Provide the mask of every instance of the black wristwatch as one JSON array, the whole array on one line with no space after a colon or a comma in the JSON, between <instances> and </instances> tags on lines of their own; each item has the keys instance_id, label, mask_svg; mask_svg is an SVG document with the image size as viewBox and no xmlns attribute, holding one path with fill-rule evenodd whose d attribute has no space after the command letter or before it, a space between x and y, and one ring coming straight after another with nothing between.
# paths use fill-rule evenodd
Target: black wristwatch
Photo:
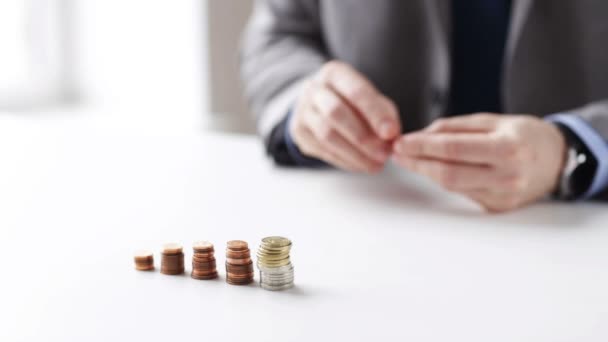
<instances>
[{"instance_id":1,"label":"black wristwatch","mask_svg":"<svg viewBox=\"0 0 608 342\"><path fill-rule=\"evenodd\" d=\"M583 141L565 125L559 123L555 123L562 133L566 142L567 153L565 163L556 188L553 197L557 199L570 201L578 199L587 192L591 185L598 168L598 163L595 157L591 152Z\"/></svg>"}]
</instances>

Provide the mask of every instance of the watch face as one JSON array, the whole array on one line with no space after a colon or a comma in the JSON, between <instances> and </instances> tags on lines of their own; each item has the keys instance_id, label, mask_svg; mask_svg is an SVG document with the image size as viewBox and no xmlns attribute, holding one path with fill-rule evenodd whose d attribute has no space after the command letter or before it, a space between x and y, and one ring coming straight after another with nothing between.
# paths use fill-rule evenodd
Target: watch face
<instances>
[{"instance_id":1,"label":"watch face","mask_svg":"<svg viewBox=\"0 0 608 342\"><path fill-rule=\"evenodd\" d=\"M593 157L584 153L577 153L577 165L572 172L569 178L570 186L572 193L573 197L577 198L584 194L590 187L595 176L598 167L597 162Z\"/></svg>"}]
</instances>

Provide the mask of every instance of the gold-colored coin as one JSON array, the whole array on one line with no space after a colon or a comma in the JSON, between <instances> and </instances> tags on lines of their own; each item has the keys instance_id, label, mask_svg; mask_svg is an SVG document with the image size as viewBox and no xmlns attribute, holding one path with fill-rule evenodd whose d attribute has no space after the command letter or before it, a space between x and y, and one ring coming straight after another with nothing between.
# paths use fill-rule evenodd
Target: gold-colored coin
<instances>
[{"instance_id":1,"label":"gold-colored coin","mask_svg":"<svg viewBox=\"0 0 608 342\"><path fill-rule=\"evenodd\" d=\"M263 261L279 261L284 260L289 258L289 255L272 256L263 255L265 256L258 255L258 260Z\"/></svg>"},{"instance_id":2,"label":"gold-colored coin","mask_svg":"<svg viewBox=\"0 0 608 342\"><path fill-rule=\"evenodd\" d=\"M259 248L257 252L257 254L262 255L268 255L272 256L279 255L289 255L290 253L289 251L285 252L286 251L280 252L270 252L264 249L260 248Z\"/></svg>"},{"instance_id":3,"label":"gold-colored coin","mask_svg":"<svg viewBox=\"0 0 608 342\"><path fill-rule=\"evenodd\" d=\"M278 249L272 248L271 248L263 245L258 248L258 251L270 254L280 254L282 253L287 254L289 253L291 249L290 247Z\"/></svg>"},{"instance_id":4,"label":"gold-colored coin","mask_svg":"<svg viewBox=\"0 0 608 342\"><path fill-rule=\"evenodd\" d=\"M260 247L257 252L257 254L264 255L289 255L290 253L290 251L269 251L261 247Z\"/></svg>"},{"instance_id":5,"label":"gold-colored coin","mask_svg":"<svg viewBox=\"0 0 608 342\"><path fill-rule=\"evenodd\" d=\"M264 267L279 267L284 266L290 264L290 259L288 258L286 259L281 260L277 261L274 261L258 260L258 265L260 265Z\"/></svg>"},{"instance_id":6,"label":"gold-colored coin","mask_svg":"<svg viewBox=\"0 0 608 342\"><path fill-rule=\"evenodd\" d=\"M263 244L270 247L284 247L291 246L291 243L292 244L290 240L284 237L277 236L273 236L271 237L267 237L263 239L262 240Z\"/></svg>"}]
</instances>

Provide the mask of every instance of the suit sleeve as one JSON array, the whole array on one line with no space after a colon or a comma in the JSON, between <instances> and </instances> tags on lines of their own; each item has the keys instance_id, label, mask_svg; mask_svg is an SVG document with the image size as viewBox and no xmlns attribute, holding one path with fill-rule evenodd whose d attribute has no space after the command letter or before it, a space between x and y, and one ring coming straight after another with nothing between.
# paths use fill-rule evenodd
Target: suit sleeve
<instances>
[{"instance_id":1,"label":"suit sleeve","mask_svg":"<svg viewBox=\"0 0 608 342\"><path fill-rule=\"evenodd\" d=\"M253 12L243 36L240 55L241 73L246 96L252 110L256 116L258 131L267 145L274 129L282 122L296 101L304 80L318 70L328 59L322 35L318 0L256 0Z\"/></svg>"},{"instance_id":2,"label":"suit sleeve","mask_svg":"<svg viewBox=\"0 0 608 342\"><path fill-rule=\"evenodd\" d=\"M608 147L608 100L592 104L582 109L579 116L591 125L600 135ZM608 187L604 187L603 191L597 196L600 199L608 201ZM603 158L599 162L604 165L604 169L608 168L608 158Z\"/></svg>"},{"instance_id":3,"label":"suit sleeve","mask_svg":"<svg viewBox=\"0 0 608 342\"><path fill-rule=\"evenodd\" d=\"M569 126L587 146L594 154L598 162L598 169L594 178L592 186L593 198L604 200L608 200L608 99L590 104L584 107L572 110L557 116L559 121Z\"/></svg>"}]
</instances>

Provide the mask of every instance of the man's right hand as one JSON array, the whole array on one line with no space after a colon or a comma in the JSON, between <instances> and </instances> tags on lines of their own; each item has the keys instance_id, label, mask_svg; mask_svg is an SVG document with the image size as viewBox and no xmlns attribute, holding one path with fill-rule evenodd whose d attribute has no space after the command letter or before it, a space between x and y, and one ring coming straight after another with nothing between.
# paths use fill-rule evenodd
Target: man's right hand
<instances>
[{"instance_id":1,"label":"man's right hand","mask_svg":"<svg viewBox=\"0 0 608 342\"><path fill-rule=\"evenodd\" d=\"M400 123L397 109L394 103L376 89L370 81L350 66L342 62L332 61L325 64L321 69L307 84L298 101L288 129L295 143L304 155L320 159L335 166L348 171L373 173L381 170L390 155L391 143L400 133Z\"/></svg>"}]
</instances>

